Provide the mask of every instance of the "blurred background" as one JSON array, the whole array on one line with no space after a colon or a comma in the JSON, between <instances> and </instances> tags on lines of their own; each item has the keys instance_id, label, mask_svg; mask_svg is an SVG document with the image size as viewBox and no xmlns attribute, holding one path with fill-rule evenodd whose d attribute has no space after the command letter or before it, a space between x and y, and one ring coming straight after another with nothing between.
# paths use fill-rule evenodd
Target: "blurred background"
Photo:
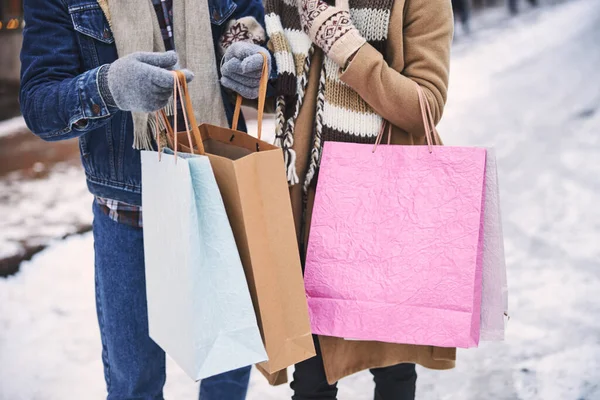
<instances>
[{"instance_id":1,"label":"blurred background","mask_svg":"<svg viewBox=\"0 0 600 400\"><path fill-rule=\"evenodd\" d=\"M441 373L419 369L418 400L600 400L600 156L600 0L455 0L456 32L454 41L449 99L439 131L447 145L494 146L498 160L510 295L510 319L505 343L483 345L478 349L458 352L457 369ZM90 231L92 198L86 190L77 140L46 144L29 132L18 111L19 53L23 25L21 0L0 0L0 400L65 400L98 399L105 397L99 336L94 309L93 242ZM165 397L176 400L196 398L196 386L170 361ZM372 400L371 375L357 374L340 383L340 400ZM253 374L249 400L274 400L290 398L288 387L270 388L259 374ZM252 131L255 114L246 109Z\"/></svg>"}]
</instances>

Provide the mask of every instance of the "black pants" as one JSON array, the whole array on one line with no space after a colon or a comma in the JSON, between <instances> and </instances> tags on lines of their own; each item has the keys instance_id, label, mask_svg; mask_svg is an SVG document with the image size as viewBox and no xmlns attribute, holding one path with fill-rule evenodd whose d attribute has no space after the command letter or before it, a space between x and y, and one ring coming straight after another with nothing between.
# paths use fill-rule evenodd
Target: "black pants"
<instances>
[{"instance_id":1,"label":"black pants","mask_svg":"<svg viewBox=\"0 0 600 400\"><path fill-rule=\"evenodd\" d=\"M468 0L452 0L452 5L455 16L457 17L464 26L468 26L470 17L470 5Z\"/></svg>"},{"instance_id":2,"label":"black pants","mask_svg":"<svg viewBox=\"0 0 600 400\"><path fill-rule=\"evenodd\" d=\"M317 356L296 365L294 375L294 380L291 385L294 392L292 400L337 400L337 384L329 385L326 378L324 367L319 344L316 335L314 338ZM375 400L415 400L416 381L417 377L414 364L399 364L391 367L370 370L374 377L375 385Z\"/></svg>"},{"instance_id":3,"label":"black pants","mask_svg":"<svg viewBox=\"0 0 600 400\"><path fill-rule=\"evenodd\" d=\"M518 12L518 0L509 0L508 3L510 12L513 14L517 14ZM538 0L528 0L531 6L538 6L539 3Z\"/></svg>"}]
</instances>

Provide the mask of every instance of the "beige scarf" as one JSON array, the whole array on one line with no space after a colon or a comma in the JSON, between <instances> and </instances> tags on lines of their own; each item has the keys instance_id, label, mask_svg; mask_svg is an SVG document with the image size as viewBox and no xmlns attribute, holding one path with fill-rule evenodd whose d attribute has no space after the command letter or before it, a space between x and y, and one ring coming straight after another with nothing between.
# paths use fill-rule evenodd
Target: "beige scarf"
<instances>
[{"instance_id":1,"label":"beige scarf","mask_svg":"<svg viewBox=\"0 0 600 400\"><path fill-rule=\"evenodd\" d=\"M200 123L208 123L220 126L228 126L222 99L211 29L208 4L207 0L173 0L174 38L181 68L187 68L195 74L195 79L190 83L189 87L196 118ZM109 21L116 44L119 57L140 51L150 51L159 52L164 51L164 45L157 19L151 0L97 0ZM155 128L154 119L145 113L132 113L134 125L134 147L138 149L150 149L152 145L152 132Z\"/></svg>"}]
</instances>

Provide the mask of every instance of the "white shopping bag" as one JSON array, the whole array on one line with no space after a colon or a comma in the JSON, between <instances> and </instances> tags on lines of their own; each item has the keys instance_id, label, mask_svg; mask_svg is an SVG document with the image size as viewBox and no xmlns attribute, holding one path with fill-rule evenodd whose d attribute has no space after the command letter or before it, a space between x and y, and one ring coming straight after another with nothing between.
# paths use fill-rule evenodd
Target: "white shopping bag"
<instances>
[{"instance_id":1,"label":"white shopping bag","mask_svg":"<svg viewBox=\"0 0 600 400\"><path fill-rule=\"evenodd\" d=\"M157 152L143 151L141 155L142 163L142 200L144 224L144 239L149 327L150 337L169 354L189 376L196 380L267 360L243 268L219 190L208 157L185 154L161 154L160 160Z\"/></svg>"}]
</instances>

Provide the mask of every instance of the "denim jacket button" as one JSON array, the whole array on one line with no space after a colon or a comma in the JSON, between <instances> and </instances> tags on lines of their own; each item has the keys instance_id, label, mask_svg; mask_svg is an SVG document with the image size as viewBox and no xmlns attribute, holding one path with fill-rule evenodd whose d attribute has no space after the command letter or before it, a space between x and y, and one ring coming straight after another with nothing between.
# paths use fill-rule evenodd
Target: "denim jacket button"
<instances>
[{"instance_id":1,"label":"denim jacket button","mask_svg":"<svg viewBox=\"0 0 600 400\"><path fill-rule=\"evenodd\" d=\"M216 22L217 21L221 19L221 14L215 9L213 12L213 18Z\"/></svg>"},{"instance_id":2,"label":"denim jacket button","mask_svg":"<svg viewBox=\"0 0 600 400\"><path fill-rule=\"evenodd\" d=\"M106 39L110 38L110 33L108 29L106 27L103 32L103 37Z\"/></svg>"},{"instance_id":3,"label":"denim jacket button","mask_svg":"<svg viewBox=\"0 0 600 400\"><path fill-rule=\"evenodd\" d=\"M98 115L99 114L101 110L99 105L97 104L93 104L92 106L92 110L95 115Z\"/></svg>"}]
</instances>

